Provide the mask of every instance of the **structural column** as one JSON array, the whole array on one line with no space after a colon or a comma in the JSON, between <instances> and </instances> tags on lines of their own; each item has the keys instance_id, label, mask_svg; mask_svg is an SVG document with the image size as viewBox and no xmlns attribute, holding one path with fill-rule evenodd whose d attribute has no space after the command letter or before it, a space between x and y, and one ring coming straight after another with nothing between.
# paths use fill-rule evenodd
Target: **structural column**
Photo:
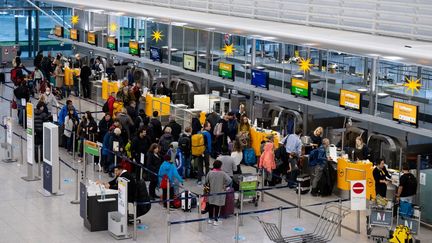
<instances>
[{"instance_id":1,"label":"structural column","mask_svg":"<svg viewBox=\"0 0 432 243\"><path fill-rule=\"evenodd\" d=\"M40 49L39 44L39 37L40 39L39 31L40 27L39 18L39 11L37 10L35 10L35 24L34 41L34 46L35 55L36 57L36 51L37 53ZM40 4L40 2L38 1L36 1L36 5L39 6Z\"/></svg>"},{"instance_id":2,"label":"structural column","mask_svg":"<svg viewBox=\"0 0 432 243\"><path fill-rule=\"evenodd\" d=\"M373 58L372 61L371 76L370 80L369 103L369 114L371 115L375 115L376 106L377 100L376 82L377 70L378 60L375 58Z\"/></svg>"},{"instance_id":3,"label":"structural column","mask_svg":"<svg viewBox=\"0 0 432 243\"><path fill-rule=\"evenodd\" d=\"M251 54L251 64L253 68L256 64L256 39L254 38L252 39Z\"/></svg>"},{"instance_id":4,"label":"structural column","mask_svg":"<svg viewBox=\"0 0 432 243\"><path fill-rule=\"evenodd\" d=\"M28 53L29 57L32 57L33 48L32 47L32 31L33 33L32 24L32 10L28 10L28 42Z\"/></svg>"}]
</instances>

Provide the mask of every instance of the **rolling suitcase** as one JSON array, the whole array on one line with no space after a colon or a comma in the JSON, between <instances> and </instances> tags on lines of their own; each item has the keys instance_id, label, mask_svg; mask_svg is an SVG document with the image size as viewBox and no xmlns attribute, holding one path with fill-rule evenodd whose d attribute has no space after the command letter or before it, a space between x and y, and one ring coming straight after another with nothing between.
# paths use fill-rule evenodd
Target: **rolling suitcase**
<instances>
[{"instance_id":1,"label":"rolling suitcase","mask_svg":"<svg viewBox=\"0 0 432 243\"><path fill-rule=\"evenodd\" d=\"M297 177L297 182L299 183L300 187L300 192L301 194L305 194L309 192L311 188L311 183L310 176L306 174L302 174ZM297 188L296 192L299 193Z\"/></svg>"},{"instance_id":2,"label":"rolling suitcase","mask_svg":"<svg viewBox=\"0 0 432 243\"><path fill-rule=\"evenodd\" d=\"M220 213L220 217L222 218L226 218L234 214L235 201L234 190L235 189L231 188L226 192L230 192L226 194L225 206L221 207Z\"/></svg>"},{"instance_id":3,"label":"rolling suitcase","mask_svg":"<svg viewBox=\"0 0 432 243\"><path fill-rule=\"evenodd\" d=\"M190 212L192 207L192 198L189 191L187 190L181 193L181 207L184 212Z\"/></svg>"}]
</instances>

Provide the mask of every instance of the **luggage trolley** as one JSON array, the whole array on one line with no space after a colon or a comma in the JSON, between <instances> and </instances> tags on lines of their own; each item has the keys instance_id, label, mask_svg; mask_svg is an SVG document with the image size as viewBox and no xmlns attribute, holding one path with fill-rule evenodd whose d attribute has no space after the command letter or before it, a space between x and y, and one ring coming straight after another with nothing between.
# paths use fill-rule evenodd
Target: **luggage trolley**
<instances>
[{"instance_id":1,"label":"luggage trolley","mask_svg":"<svg viewBox=\"0 0 432 243\"><path fill-rule=\"evenodd\" d=\"M379 243L384 242L392 235L393 221L393 206L394 208L393 202L390 201L389 200L385 206L376 203L376 201L371 201L369 205L369 215L367 221L367 235L370 240L370 238L374 241Z\"/></svg>"},{"instance_id":2,"label":"luggage trolley","mask_svg":"<svg viewBox=\"0 0 432 243\"><path fill-rule=\"evenodd\" d=\"M410 233L414 235L418 235L419 233L420 227L421 213L420 208L419 206L408 203L411 204L412 210L412 215L401 212L401 207L399 204L397 215L396 225L402 225L406 226L410 229Z\"/></svg>"},{"instance_id":3,"label":"luggage trolley","mask_svg":"<svg viewBox=\"0 0 432 243\"><path fill-rule=\"evenodd\" d=\"M259 185L258 174L244 174L240 176L239 181L239 189L240 191L244 191L243 194L243 198L239 197L236 203L237 208L240 208L241 203L243 202L247 202L254 203L255 207L257 207L259 202L260 194L261 192L256 191Z\"/></svg>"}]
</instances>

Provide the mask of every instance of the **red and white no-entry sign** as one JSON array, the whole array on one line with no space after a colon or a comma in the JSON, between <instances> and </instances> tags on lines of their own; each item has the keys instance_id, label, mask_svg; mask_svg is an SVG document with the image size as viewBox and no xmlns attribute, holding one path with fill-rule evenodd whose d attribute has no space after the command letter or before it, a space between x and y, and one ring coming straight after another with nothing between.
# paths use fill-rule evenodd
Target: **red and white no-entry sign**
<instances>
[{"instance_id":1,"label":"red and white no-entry sign","mask_svg":"<svg viewBox=\"0 0 432 243\"><path fill-rule=\"evenodd\" d=\"M357 181L351 181L351 198L350 196L351 202L351 209L354 210L366 210L366 181L364 180L361 180Z\"/></svg>"},{"instance_id":2,"label":"red and white no-entry sign","mask_svg":"<svg viewBox=\"0 0 432 243\"><path fill-rule=\"evenodd\" d=\"M352 189L354 193L359 194L363 193L363 192L365 188L363 184L359 182L355 182L357 183L354 183Z\"/></svg>"}]
</instances>

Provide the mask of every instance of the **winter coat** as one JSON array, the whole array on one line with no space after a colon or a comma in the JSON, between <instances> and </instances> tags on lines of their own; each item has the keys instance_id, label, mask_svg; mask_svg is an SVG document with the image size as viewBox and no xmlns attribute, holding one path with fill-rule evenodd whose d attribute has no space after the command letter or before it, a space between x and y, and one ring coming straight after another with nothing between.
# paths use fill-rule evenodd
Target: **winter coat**
<instances>
[{"instance_id":1,"label":"winter coat","mask_svg":"<svg viewBox=\"0 0 432 243\"><path fill-rule=\"evenodd\" d=\"M274 144L270 142L267 142L264 146L264 150L260 157L259 166L259 168L263 168L267 170L267 171L271 173L275 168L276 170L275 155L273 150Z\"/></svg>"},{"instance_id":2,"label":"winter coat","mask_svg":"<svg viewBox=\"0 0 432 243\"><path fill-rule=\"evenodd\" d=\"M183 183L183 180L179 174L176 167L173 163L165 161L164 161L160 167L158 173L158 184L160 188L160 186L162 179L165 175L168 177L170 184L171 185L175 185L177 180L178 183Z\"/></svg>"},{"instance_id":3,"label":"winter coat","mask_svg":"<svg viewBox=\"0 0 432 243\"><path fill-rule=\"evenodd\" d=\"M179 124L175 121L170 121L165 128L168 127L170 127L172 130L171 134L173 135L174 141L178 141L179 137L181 133L182 129L181 125Z\"/></svg>"},{"instance_id":4,"label":"winter coat","mask_svg":"<svg viewBox=\"0 0 432 243\"><path fill-rule=\"evenodd\" d=\"M210 194L222 193L226 191L226 187L230 185L232 181L228 174L221 170L212 170L207 174L206 179L206 183L208 183L210 187ZM208 203L213 205L220 206L224 206L225 204L226 195L224 194L220 194L222 195L218 195L210 196L208 198Z\"/></svg>"},{"instance_id":5,"label":"winter coat","mask_svg":"<svg viewBox=\"0 0 432 243\"><path fill-rule=\"evenodd\" d=\"M108 121L104 120L106 119L104 117L99 123L99 133L98 138L99 136L99 142L103 142L104 137L107 132L108 132L110 127L111 127L113 123L112 119L111 119Z\"/></svg>"},{"instance_id":6,"label":"winter coat","mask_svg":"<svg viewBox=\"0 0 432 243\"><path fill-rule=\"evenodd\" d=\"M148 135L144 136L144 138L142 138L138 135L132 139L131 146L131 150L132 158L135 159L136 162L140 162L141 153L145 155L150 147L151 145L151 140Z\"/></svg>"},{"instance_id":7,"label":"winter coat","mask_svg":"<svg viewBox=\"0 0 432 243\"><path fill-rule=\"evenodd\" d=\"M202 130L202 126L198 118L194 117L193 119L192 117L192 135L196 134Z\"/></svg>"},{"instance_id":8,"label":"winter coat","mask_svg":"<svg viewBox=\"0 0 432 243\"><path fill-rule=\"evenodd\" d=\"M153 172L152 174L151 172L150 174L150 178L153 180L157 180L157 175L156 177L153 173L157 173L159 172L160 167L162 163L162 159L160 155L156 155L152 152L148 152L146 158L147 159L145 162L147 169L148 169Z\"/></svg>"},{"instance_id":9,"label":"winter coat","mask_svg":"<svg viewBox=\"0 0 432 243\"><path fill-rule=\"evenodd\" d=\"M35 109L34 116L34 122L35 140L35 145L41 145L43 141L43 123L49 121L49 115L45 112L38 109Z\"/></svg>"}]
</instances>

